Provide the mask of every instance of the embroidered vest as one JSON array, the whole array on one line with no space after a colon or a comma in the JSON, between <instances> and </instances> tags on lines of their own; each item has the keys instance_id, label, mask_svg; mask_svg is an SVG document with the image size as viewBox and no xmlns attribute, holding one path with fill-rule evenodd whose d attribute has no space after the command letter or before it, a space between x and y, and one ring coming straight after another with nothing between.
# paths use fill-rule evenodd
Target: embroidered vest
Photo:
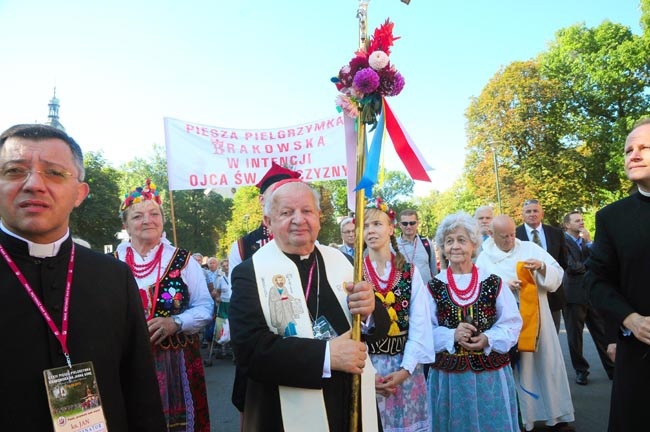
<instances>
[{"instance_id":1,"label":"embroidered vest","mask_svg":"<svg viewBox=\"0 0 650 432\"><path fill-rule=\"evenodd\" d=\"M375 290L375 294L382 302L389 312L392 322L391 329L397 327L397 330L389 331L389 335L386 338L367 345L369 354L384 354L395 355L404 351L409 325L409 308L411 297L411 290L412 276L410 263L406 263L403 269L397 276L396 282L392 288L383 295ZM364 279L371 283L370 278L364 273ZM392 335L390 333L398 333Z\"/></svg>"},{"instance_id":2,"label":"embroidered vest","mask_svg":"<svg viewBox=\"0 0 650 432\"><path fill-rule=\"evenodd\" d=\"M467 314L471 314L477 323L478 330L482 332L492 327L497 320L496 311L496 299L501 287L501 279L495 275L491 275L480 284L480 293L475 303L462 307L458 306L451 298L449 294L449 286L436 278L428 283L428 287L437 305L437 318L440 326L455 329ZM487 370L497 370L509 364L509 353L502 354L492 350L489 355L485 355L483 351L468 351L456 344L456 351L453 355L445 351L436 354L436 360L432 367L449 372L464 372L468 370L479 372Z\"/></svg>"},{"instance_id":3,"label":"embroidered vest","mask_svg":"<svg viewBox=\"0 0 650 432\"><path fill-rule=\"evenodd\" d=\"M154 299L155 303L155 308L154 317L167 317L179 314L187 309L189 305L189 294L187 286L181 277L181 270L186 266L189 255L189 251L184 249L176 249L164 274L161 278L159 289L158 298ZM148 287L149 296L153 296L155 289L155 284Z\"/></svg>"}]
</instances>

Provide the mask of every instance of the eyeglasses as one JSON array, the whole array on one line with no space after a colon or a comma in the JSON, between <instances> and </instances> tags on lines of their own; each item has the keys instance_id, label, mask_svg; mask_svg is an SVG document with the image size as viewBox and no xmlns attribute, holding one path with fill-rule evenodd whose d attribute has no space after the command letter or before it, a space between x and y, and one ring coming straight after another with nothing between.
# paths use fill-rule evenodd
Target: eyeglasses
<instances>
[{"instance_id":1,"label":"eyeglasses","mask_svg":"<svg viewBox=\"0 0 650 432\"><path fill-rule=\"evenodd\" d=\"M535 204L539 204L539 201L536 199L528 199L530 200L526 200L523 205L526 206L526 205Z\"/></svg>"},{"instance_id":2,"label":"eyeglasses","mask_svg":"<svg viewBox=\"0 0 650 432\"><path fill-rule=\"evenodd\" d=\"M405 227L408 226L413 226L417 224L419 222L417 221L400 221L400 224Z\"/></svg>"},{"instance_id":3,"label":"eyeglasses","mask_svg":"<svg viewBox=\"0 0 650 432\"><path fill-rule=\"evenodd\" d=\"M347 235L353 234L356 232L353 230L345 230L347 231L342 231L342 234Z\"/></svg>"},{"instance_id":4,"label":"eyeglasses","mask_svg":"<svg viewBox=\"0 0 650 432\"><path fill-rule=\"evenodd\" d=\"M62 183L75 176L72 173L63 169L55 168L48 168L41 170L35 170L31 168L27 168L22 166L15 166L9 165L0 169L0 180L11 182L25 182L32 174L37 173L41 175L46 181L54 183Z\"/></svg>"}]
</instances>

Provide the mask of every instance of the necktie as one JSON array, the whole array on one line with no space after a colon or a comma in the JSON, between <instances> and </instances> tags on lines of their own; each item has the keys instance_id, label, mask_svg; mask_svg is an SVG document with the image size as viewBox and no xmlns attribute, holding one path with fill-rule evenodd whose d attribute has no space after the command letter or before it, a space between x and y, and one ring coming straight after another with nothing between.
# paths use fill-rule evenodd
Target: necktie
<instances>
[{"instance_id":1,"label":"necktie","mask_svg":"<svg viewBox=\"0 0 650 432\"><path fill-rule=\"evenodd\" d=\"M350 256L354 256L354 249L352 248L348 248L349 254Z\"/></svg>"},{"instance_id":2,"label":"necktie","mask_svg":"<svg viewBox=\"0 0 650 432\"><path fill-rule=\"evenodd\" d=\"M532 234L533 236L532 241L539 246L543 248L538 232L535 228L533 231L532 229Z\"/></svg>"}]
</instances>

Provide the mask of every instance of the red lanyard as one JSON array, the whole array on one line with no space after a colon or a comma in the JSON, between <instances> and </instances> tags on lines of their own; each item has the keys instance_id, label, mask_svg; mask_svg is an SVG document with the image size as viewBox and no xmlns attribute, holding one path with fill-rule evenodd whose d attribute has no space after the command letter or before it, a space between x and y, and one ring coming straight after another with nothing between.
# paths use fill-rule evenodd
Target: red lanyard
<instances>
[{"instance_id":1,"label":"red lanyard","mask_svg":"<svg viewBox=\"0 0 650 432\"><path fill-rule=\"evenodd\" d=\"M69 352L67 345L68 329L69 303L74 264L75 250L74 242L72 242L70 259L66 279L66 287L65 289L61 332L59 330L41 301L33 290L24 276L13 261L4 248L0 244L0 253L19 280L47 323L57 339L60 343L69 368L72 368Z\"/></svg>"},{"instance_id":2,"label":"red lanyard","mask_svg":"<svg viewBox=\"0 0 650 432\"><path fill-rule=\"evenodd\" d=\"M316 265L316 260L318 259L315 255L314 260L310 268L308 279L308 282L305 295L305 300L307 301L308 300L312 284L312 278L314 269Z\"/></svg>"}]
</instances>

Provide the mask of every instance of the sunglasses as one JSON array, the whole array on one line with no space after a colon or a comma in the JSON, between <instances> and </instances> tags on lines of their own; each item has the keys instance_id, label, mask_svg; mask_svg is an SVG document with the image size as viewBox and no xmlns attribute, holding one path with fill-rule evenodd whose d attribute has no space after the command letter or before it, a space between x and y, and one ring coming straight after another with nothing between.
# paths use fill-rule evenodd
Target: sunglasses
<instances>
[{"instance_id":1,"label":"sunglasses","mask_svg":"<svg viewBox=\"0 0 650 432\"><path fill-rule=\"evenodd\" d=\"M539 201L536 199L529 199L524 202L524 206L532 204L539 204Z\"/></svg>"},{"instance_id":2,"label":"sunglasses","mask_svg":"<svg viewBox=\"0 0 650 432\"><path fill-rule=\"evenodd\" d=\"M405 227L408 226L413 226L417 224L417 221L401 221L400 224Z\"/></svg>"}]
</instances>

